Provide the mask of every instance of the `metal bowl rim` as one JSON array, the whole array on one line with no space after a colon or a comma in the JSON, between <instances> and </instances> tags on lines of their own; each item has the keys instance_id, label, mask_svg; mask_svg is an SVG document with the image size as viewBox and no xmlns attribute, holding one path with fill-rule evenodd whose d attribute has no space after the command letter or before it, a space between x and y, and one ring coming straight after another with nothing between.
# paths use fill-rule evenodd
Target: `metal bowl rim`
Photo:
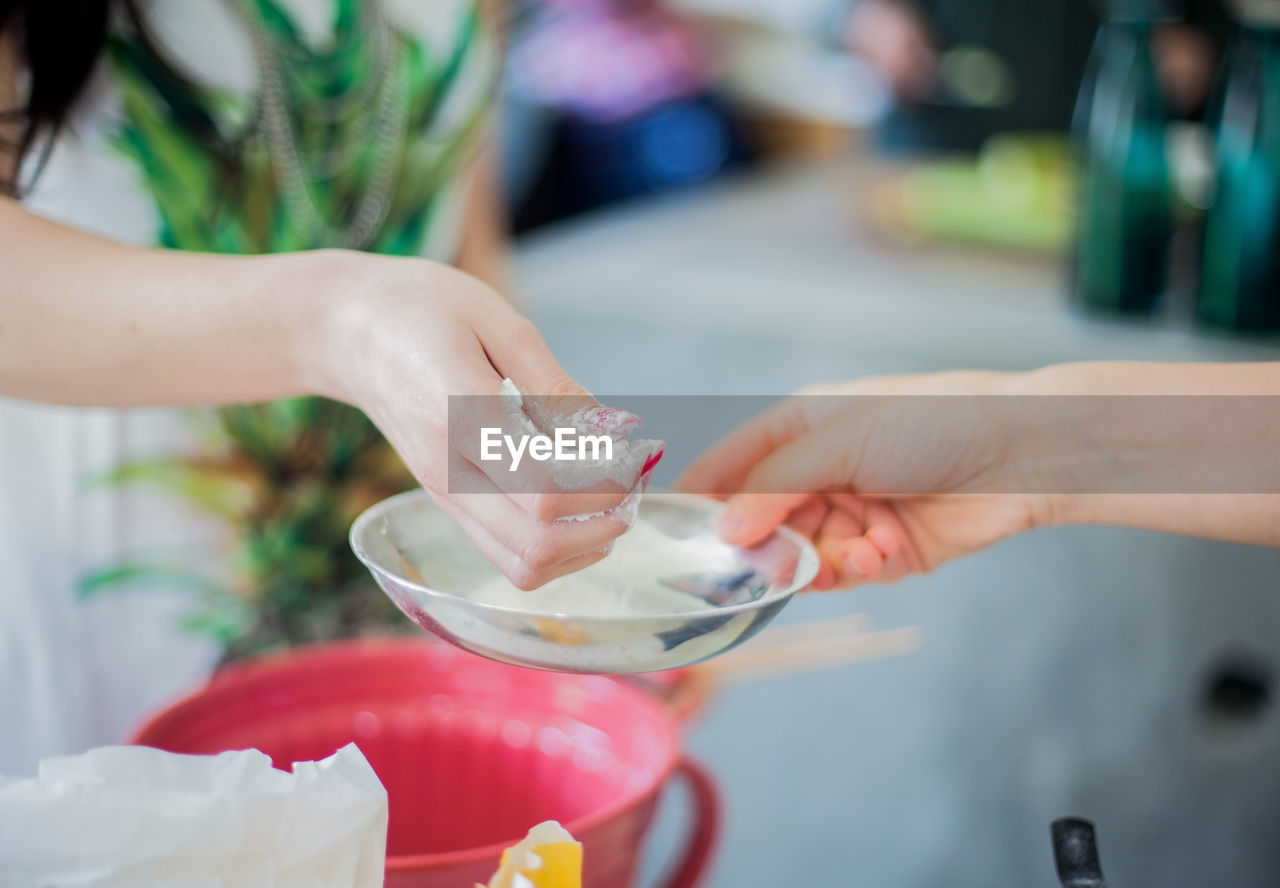
<instances>
[{"instance_id":1,"label":"metal bowl rim","mask_svg":"<svg viewBox=\"0 0 1280 888\"><path fill-rule=\"evenodd\" d=\"M798 532L784 525L774 532L794 543L799 553L796 574L789 585L779 591L756 600L728 606L665 614L595 615L581 615L558 612L534 611L471 600L449 592L427 586L396 574L374 561L361 543L361 537L368 527L401 504L403 500L430 499L425 489L415 489L391 496L369 507L356 518L349 533L349 543L356 557L377 577L386 577L398 584L428 597L494 614L604 624L666 620L691 621L735 615L761 609L767 605L785 601L810 584L819 571L819 558L812 544ZM692 494L662 491L641 495L673 500L705 512L715 512L720 504L712 499ZM806 577L799 568L806 560L811 568Z\"/></svg>"}]
</instances>

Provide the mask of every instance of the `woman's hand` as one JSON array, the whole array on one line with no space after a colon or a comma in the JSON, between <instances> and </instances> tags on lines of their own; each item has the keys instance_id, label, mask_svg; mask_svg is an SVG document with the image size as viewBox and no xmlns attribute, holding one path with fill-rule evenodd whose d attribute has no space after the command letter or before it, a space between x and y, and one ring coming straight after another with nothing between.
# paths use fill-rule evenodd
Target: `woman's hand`
<instances>
[{"instance_id":1,"label":"woman's hand","mask_svg":"<svg viewBox=\"0 0 1280 888\"><path fill-rule=\"evenodd\" d=\"M422 485L460 524L484 554L521 588L532 588L598 561L628 525L627 509L618 509L632 490L644 484L662 452L659 442L644 442L626 475L578 489L559 484L549 464L524 459L518 472L509 472L505 464L477 460L478 440L460 430L509 424L498 397L503 378L510 378L549 415L567 416L593 400L558 364L535 327L486 284L451 267L419 259L395 259L346 253L316 254L312 263L325 308L301 341L299 363L306 370L306 387L361 407L379 427ZM486 396L455 403L455 410L471 410L476 417L450 422L449 397ZM558 520L569 516L602 513L587 520Z\"/></svg>"},{"instance_id":2,"label":"woman's hand","mask_svg":"<svg viewBox=\"0 0 1280 888\"><path fill-rule=\"evenodd\" d=\"M26 213L15 201L0 198L0 265L5 271L4 315L0 319L0 395L54 403L99 406L214 406L318 393L361 407L387 436L416 477L463 526L484 552L519 586L531 588L597 560L626 528L627 510L617 508L662 454L659 442L635 442L610 479L565 490L547 464L530 461L515 473L458 448L480 442L449 440L449 396L477 395L484 425L503 426L498 388L507 376L532 396L550 399L540 407L553 416L593 402L556 362L535 329L488 286L448 266L416 258L391 258L338 250L259 256L225 256L123 246ZM628 427L629 414L603 409L591 414L621 436ZM450 463L464 476L466 494L450 493ZM562 516L614 511L588 520L556 522Z\"/></svg>"},{"instance_id":3,"label":"woman's hand","mask_svg":"<svg viewBox=\"0 0 1280 888\"><path fill-rule=\"evenodd\" d=\"M695 493L732 494L720 528L727 540L740 545L754 545L784 522L809 537L820 552L822 568L813 586L819 589L851 586L864 581L893 581L909 573L929 571L948 559L982 548L1043 521L1047 502L1033 495L985 492L1014 487L1006 439L986 397L954 397L998 394L1007 375L992 373L952 373L927 376L870 379L806 389L738 428L702 456L683 473L676 486ZM946 396L912 402L911 396Z\"/></svg>"},{"instance_id":4,"label":"woman's hand","mask_svg":"<svg viewBox=\"0 0 1280 888\"><path fill-rule=\"evenodd\" d=\"M814 586L823 589L929 571L946 561L1032 527L1072 523L1114 524L1245 543L1280 546L1280 473L1274 457L1280 442L1280 364L1190 364L1078 363L1013 374L963 372L865 380L811 388L740 427L698 459L676 483L689 492L731 495L721 530L730 542L751 546L785 521L814 540L824 564Z\"/></svg>"}]
</instances>

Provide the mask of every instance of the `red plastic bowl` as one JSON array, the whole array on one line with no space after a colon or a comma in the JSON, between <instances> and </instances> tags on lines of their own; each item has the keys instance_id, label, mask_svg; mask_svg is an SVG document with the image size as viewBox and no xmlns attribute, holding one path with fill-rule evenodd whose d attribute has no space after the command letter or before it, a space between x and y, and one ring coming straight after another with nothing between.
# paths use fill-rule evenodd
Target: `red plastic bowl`
<instances>
[{"instance_id":1,"label":"red plastic bowl","mask_svg":"<svg viewBox=\"0 0 1280 888\"><path fill-rule=\"evenodd\" d=\"M135 733L132 742L184 753L214 753L231 749L258 748L285 770L295 761L320 759L349 742L357 743L387 788L390 808L386 888L468 888L487 881L497 867L501 852L540 820L557 819L584 844L584 888L625 888L632 884L639 847L652 817L659 789L674 772L687 778L697 811L687 849L666 884L670 888L691 888L704 870L717 832L718 808L715 787L702 769L681 757L676 719L651 694L609 678L533 671L493 662L445 645L413 640L379 640L325 644L224 669L203 689L156 715Z\"/></svg>"}]
</instances>

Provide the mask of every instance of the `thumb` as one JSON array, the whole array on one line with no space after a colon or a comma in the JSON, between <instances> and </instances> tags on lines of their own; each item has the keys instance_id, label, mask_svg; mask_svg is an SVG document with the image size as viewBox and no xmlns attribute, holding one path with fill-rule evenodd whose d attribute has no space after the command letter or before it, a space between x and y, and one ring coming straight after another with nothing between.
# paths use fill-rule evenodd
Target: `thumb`
<instances>
[{"instance_id":1,"label":"thumb","mask_svg":"<svg viewBox=\"0 0 1280 888\"><path fill-rule=\"evenodd\" d=\"M543 417L569 416L586 407L595 407L597 403L587 390L575 381L555 358L541 335L533 323L511 311L510 316L492 324L482 334L482 343L491 363L499 375L511 379L523 394L527 394L535 421L541 426Z\"/></svg>"},{"instance_id":2,"label":"thumb","mask_svg":"<svg viewBox=\"0 0 1280 888\"><path fill-rule=\"evenodd\" d=\"M640 417L629 411L602 405L561 366L534 325L512 311L499 322L493 323L482 337L482 343L494 369L515 384L516 403L543 433L552 434L557 427L569 425L593 433L609 435L616 442L626 441L632 432L641 425ZM629 490L642 481L666 452L664 441L646 440L631 440L634 456L634 475L622 486Z\"/></svg>"},{"instance_id":3,"label":"thumb","mask_svg":"<svg viewBox=\"0 0 1280 888\"><path fill-rule=\"evenodd\" d=\"M531 419L545 433L573 418L576 424L592 431L610 435L616 441L625 440L641 423L641 418L627 410L602 405L559 364L535 326L526 319L513 313L494 333L485 336L483 345L491 363L499 374L512 380L523 399L522 404Z\"/></svg>"},{"instance_id":4,"label":"thumb","mask_svg":"<svg viewBox=\"0 0 1280 888\"><path fill-rule=\"evenodd\" d=\"M744 493L797 495L848 489L855 481L860 443L849 424L832 422L792 440L775 450L757 463L746 477L741 489Z\"/></svg>"},{"instance_id":5,"label":"thumb","mask_svg":"<svg viewBox=\"0 0 1280 888\"><path fill-rule=\"evenodd\" d=\"M751 546L762 541L786 521L791 514L812 499L812 494L741 493L731 497L718 522L718 530L725 541L738 546Z\"/></svg>"},{"instance_id":6,"label":"thumb","mask_svg":"<svg viewBox=\"0 0 1280 888\"><path fill-rule=\"evenodd\" d=\"M740 545L752 545L760 541L785 521L792 511L801 506L814 494L837 489L847 489L854 481L854 461L850 459L852 443L847 430L832 424L788 442L762 459L752 468L741 488L742 492L734 496L721 520L720 529L727 541Z\"/></svg>"}]
</instances>

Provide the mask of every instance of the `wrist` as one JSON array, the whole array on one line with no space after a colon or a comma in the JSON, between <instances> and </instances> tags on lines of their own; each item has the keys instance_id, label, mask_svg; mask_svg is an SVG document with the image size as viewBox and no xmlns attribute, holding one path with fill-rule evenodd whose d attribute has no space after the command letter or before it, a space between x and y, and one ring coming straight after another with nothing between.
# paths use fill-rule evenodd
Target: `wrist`
<instances>
[{"instance_id":1,"label":"wrist","mask_svg":"<svg viewBox=\"0 0 1280 888\"><path fill-rule=\"evenodd\" d=\"M355 273L356 256L340 250L317 250L290 256L293 265L286 271L290 276L284 285L286 310L290 316L288 342L295 376L300 388L308 394L347 400L342 384L349 350L359 345L352 340L363 334L365 327L354 314L360 307L359 302L351 298L350 283Z\"/></svg>"},{"instance_id":2,"label":"wrist","mask_svg":"<svg viewBox=\"0 0 1280 888\"><path fill-rule=\"evenodd\" d=\"M1084 510L1089 498L1066 487L1069 478L1089 460L1086 448L1080 448L1074 435L1064 434L1062 413L1053 398L1071 393L1071 387L1063 378L1064 366L1051 367L1007 374L998 379L994 392L1001 403L1006 449L1002 482L1004 489L1017 492L1027 500L1031 527L1048 527L1089 522Z\"/></svg>"},{"instance_id":3,"label":"wrist","mask_svg":"<svg viewBox=\"0 0 1280 888\"><path fill-rule=\"evenodd\" d=\"M1086 362L1054 365L1011 376L1002 393L1016 397L1007 411L1013 417L1009 434L1021 471L1018 489L1034 492L1036 526L1112 523L1124 517L1135 501L1133 493L1170 491L1183 473L1196 471L1192 453L1175 453L1170 443L1192 441L1177 413L1162 406L1163 396L1188 392L1179 368L1173 365Z\"/></svg>"},{"instance_id":4,"label":"wrist","mask_svg":"<svg viewBox=\"0 0 1280 888\"><path fill-rule=\"evenodd\" d=\"M379 322L391 313L379 304L390 297L393 287L379 286L377 281L382 264L378 259L359 252L333 249L291 254L281 289L284 294L287 330L284 338L296 384L304 393L356 403L357 375L375 349Z\"/></svg>"},{"instance_id":5,"label":"wrist","mask_svg":"<svg viewBox=\"0 0 1280 888\"><path fill-rule=\"evenodd\" d=\"M344 401L366 410L374 406L369 400L403 387L406 374L422 373L421 356L443 354L448 323L459 305L468 304L466 287L476 282L450 265L420 258L395 258L341 250L324 250L296 255L299 262L291 286L297 323L289 338L299 384L308 393Z\"/></svg>"}]
</instances>

